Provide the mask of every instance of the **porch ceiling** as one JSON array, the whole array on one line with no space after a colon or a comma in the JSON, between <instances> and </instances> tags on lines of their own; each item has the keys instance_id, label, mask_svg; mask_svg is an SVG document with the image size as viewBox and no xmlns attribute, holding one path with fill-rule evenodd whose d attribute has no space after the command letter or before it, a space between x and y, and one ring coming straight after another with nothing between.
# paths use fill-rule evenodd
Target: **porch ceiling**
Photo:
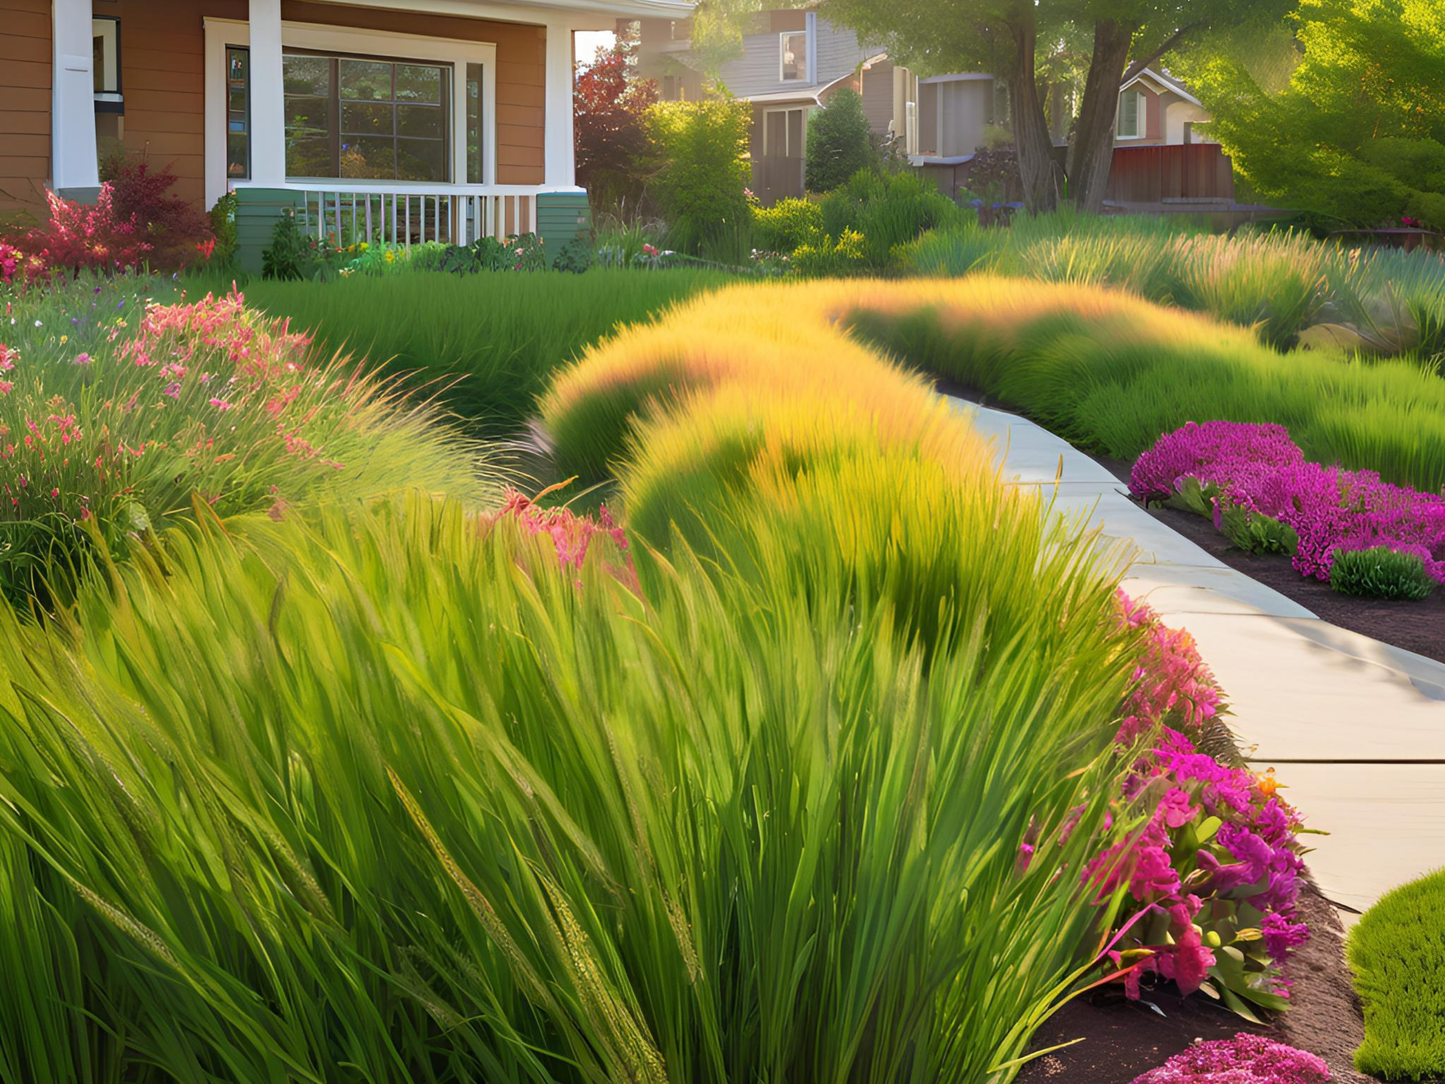
<instances>
[{"instance_id":1,"label":"porch ceiling","mask_svg":"<svg viewBox=\"0 0 1445 1084\"><path fill-rule=\"evenodd\" d=\"M320 0L328 3L464 17L519 21L519 15L524 11L530 20L547 21L558 18L576 24L579 29L589 28L593 22L597 28L610 29L617 16L686 18L692 14L694 4L689 0Z\"/></svg>"}]
</instances>

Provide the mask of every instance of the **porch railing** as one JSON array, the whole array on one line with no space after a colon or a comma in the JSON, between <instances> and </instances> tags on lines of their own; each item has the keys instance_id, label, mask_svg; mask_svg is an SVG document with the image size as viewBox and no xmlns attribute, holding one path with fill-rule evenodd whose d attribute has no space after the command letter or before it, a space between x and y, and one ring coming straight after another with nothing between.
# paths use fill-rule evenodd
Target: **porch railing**
<instances>
[{"instance_id":1,"label":"porch railing","mask_svg":"<svg viewBox=\"0 0 1445 1084\"><path fill-rule=\"evenodd\" d=\"M375 186L350 187L323 182L313 184L288 182L287 188L304 194L297 211L307 234L344 246L364 241L408 246L427 241L440 241L466 246L485 236L499 239L537 231L537 188L529 186L413 185L392 189Z\"/></svg>"}]
</instances>

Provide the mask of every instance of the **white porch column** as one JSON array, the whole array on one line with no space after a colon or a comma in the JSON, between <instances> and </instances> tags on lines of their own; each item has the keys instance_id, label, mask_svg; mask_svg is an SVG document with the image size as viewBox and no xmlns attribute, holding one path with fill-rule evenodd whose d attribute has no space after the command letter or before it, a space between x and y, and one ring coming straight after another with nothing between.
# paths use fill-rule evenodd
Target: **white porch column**
<instances>
[{"instance_id":1,"label":"white porch column","mask_svg":"<svg viewBox=\"0 0 1445 1084\"><path fill-rule=\"evenodd\" d=\"M553 20L546 24L545 73L544 183L548 186L571 188L575 186L574 106L573 100L574 74L573 37L571 24L562 20Z\"/></svg>"},{"instance_id":2,"label":"white porch column","mask_svg":"<svg viewBox=\"0 0 1445 1084\"><path fill-rule=\"evenodd\" d=\"M92 200L99 186L92 61L92 19L91 0L52 0L53 80L51 170L51 187L58 193L84 200Z\"/></svg>"},{"instance_id":3,"label":"white porch column","mask_svg":"<svg viewBox=\"0 0 1445 1084\"><path fill-rule=\"evenodd\" d=\"M251 148L251 185L259 187L283 187L285 180L285 123L280 0L249 0Z\"/></svg>"}]
</instances>

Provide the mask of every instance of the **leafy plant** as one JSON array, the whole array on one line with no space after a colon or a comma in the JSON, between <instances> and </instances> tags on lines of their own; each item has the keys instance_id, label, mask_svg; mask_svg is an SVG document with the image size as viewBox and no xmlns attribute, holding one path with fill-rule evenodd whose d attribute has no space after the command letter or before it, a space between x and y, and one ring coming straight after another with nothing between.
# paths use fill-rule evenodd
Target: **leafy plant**
<instances>
[{"instance_id":1,"label":"leafy plant","mask_svg":"<svg viewBox=\"0 0 1445 1084\"><path fill-rule=\"evenodd\" d=\"M154 268L169 271L197 262L197 246L214 238L211 219L192 202L172 192L177 179L170 165L153 170L147 153L131 154L121 150L101 162L101 177L110 184L116 216L124 220L133 220L149 247L148 260Z\"/></svg>"},{"instance_id":2,"label":"leafy plant","mask_svg":"<svg viewBox=\"0 0 1445 1084\"><path fill-rule=\"evenodd\" d=\"M25 234L19 247L26 253L25 274L29 279L66 278L87 270L112 272L134 268L146 259L152 248L133 216L122 216L115 205L113 188L107 183L101 185L96 204L88 205L63 198L47 190L48 219Z\"/></svg>"},{"instance_id":3,"label":"leafy plant","mask_svg":"<svg viewBox=\"0 0 1445 1084\"><path fill-rule=\"evenodd\" d=\"M806 143L805 182L809 191L824 193L840 187L861 170L871 170L876 164L869 122L864 112L861 95L849 87L842 87L835 92L822 109L814 111L808 120Z\"/></svg>"},{"instance_id":4,"label":"leafy plant","mask_svg":"<svg viewBox=\"0 0 1445 1084\"><path fill-rule=\"evenodd\" d=\"M1383 545L1360 550L1334 550L1329 580L1331 587L1339 593L1394 600L1421 600L1428 597L1437 585L1436 579L1427 573L1423 557L1419 553L1403 552Z\"/></svg>"},{"instance_id":5,"label":"leafy plant","mask_svg":"<svg viewBox=\"0 0 1445 1084\"><path fill-rule=\"evenodd\" d=\"M822 210L816 201L792 197L779 200L771 207L756 206L752 209L756 243L761 250L781 254L791 254L803 244L817 244L823 233Z\"/></svg>"},{"instance_id":6,"label":"leafy plant","mask_svg":"<svg viewBox=\"0 0 1445 1084\"><path fill-rule=\"evenodd\" d=\"M751 214L745 191L751 175L746 157L752 113L749 103L726 100L705 100L694 102L660 102L648 109L645 122L656 164L648 187L669 225L670 244L684 251L694 253L726 232L747 228Z\"/></svg>"},{"instance_id":7,"label":"leafy plant","mask_svg":"<svg viewBox=\"0 0 1445 1084\"><path fill-rule=\"evenodd\" d=\"M872 268L881 269L890 265L896 248L914 240L924 231L953 224L962 219L962 213L956 204L927 180L912 172L889 174L861 171L820 201L824 232L834 238L841 238L845 229L864 235L867 261Z\"/></svg>"},{"instance_id":8,"label":"leafy plant","mask_svg":"<svg viewBox=\"0 0 1445 1084\"><path fill-rule=\"evenodd\" d=\"M872 266L868 259L867 237L845 226L838 238L820 234L813 241L800 244L793 252L792 258L795 269L802 274L815 277L843 277L864 272Z\"/></svg>"},{"instance_id":9,"label":"leafy plant","mask_svg":"<svg viewBox=\"0 0 1445 1084\"><path fill-rule=\"evenodd\" d=\"M218 267L229 267L233 265L237 246L236 211L237 207L237 197L235 191L229 191L216 201L209 214L209 220L211 232L215 239L215 249L212 261Z\"/></svg>"},{"instance_id":10,"label":"leafy plant","mask_svg":"<svg viewBox=\"0 0 1445 1084\"><path fill-rule=\"evenodd\" d=\"M293 280L313 278L332 255L332 247L303 231L293 211L287 210L277 220L273 227L270 242L262 253L263 275L267 279Z\"/></svg>"},{"instance_id":11,"label":"leafy plant","mask_svg":"<svg viewBox=\"0 0 1445 1084\"><path fill-rule=\"evenodd\" d=\"M1360 1071L1389 1080L1418 1080L1445 1075L1445 958L1445 935L1438 918L1445 905L1445 871L1438 871L1387 892L1360 919L1348 936L1347 957L1364 1010L1365 1037L1353 1060Z\"/></svg>"},{"instance_id":12,"label":"leafy plant","mask_svg":"<svg viewBox=\"0 0 1445 1084\"><path fill-rule=\"evenodd\" d=\"M585 272L593 265L593 251L591 245L581 237L571 240L563 245L553 263L553 270L577 274Z\"/></svg>"},{"instance_id":13,"label":"leafy plant","mask_svg":"<svg viewBox=\"0 0 1445 1084\"><path fill-rule=\"evenodd\" d=\"M619 39L611 49L600 50L592 63L579 67L574 86L576 163L577 184L587 189L595 212L636 204L643 194L644 172L640 167L649 149L645 120L647 110L658 101L656 80L636 78L633 51L626 39Z\"/></svg>"}]
</instances>

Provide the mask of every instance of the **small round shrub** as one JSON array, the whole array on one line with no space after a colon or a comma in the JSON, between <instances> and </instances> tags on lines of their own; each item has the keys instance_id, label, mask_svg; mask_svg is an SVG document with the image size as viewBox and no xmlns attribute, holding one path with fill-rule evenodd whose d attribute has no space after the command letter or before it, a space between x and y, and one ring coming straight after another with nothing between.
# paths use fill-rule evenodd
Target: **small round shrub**
<instances>
[{"instance_id":1,"label":"small round shrub","mask_svg":"<svg viewBox=\"0 0 1445 1084\"><path fill-rule=\"evenodd\" d=\"M815 244L822 235L822 210L816 201L790 197L779 201L771 207L755 207L753 213L756 247L762 251L789 254L804 244Z\"/></svg>"},{"instance_id":2,"label":"small round shrub","mask_svg":"<svg viewBox=\"0 0 1445 1084\"><path fill-rule=\"evenodd\" d=\"M1426 570L1422 558L1417 554L1398 551L1384 545L1352 551L1338 550L1334 551L1329 583L1335 591L1344 594L1394 600L1423 600L1432 593L1435 583Z\"/></svg>"}]
</instances>

